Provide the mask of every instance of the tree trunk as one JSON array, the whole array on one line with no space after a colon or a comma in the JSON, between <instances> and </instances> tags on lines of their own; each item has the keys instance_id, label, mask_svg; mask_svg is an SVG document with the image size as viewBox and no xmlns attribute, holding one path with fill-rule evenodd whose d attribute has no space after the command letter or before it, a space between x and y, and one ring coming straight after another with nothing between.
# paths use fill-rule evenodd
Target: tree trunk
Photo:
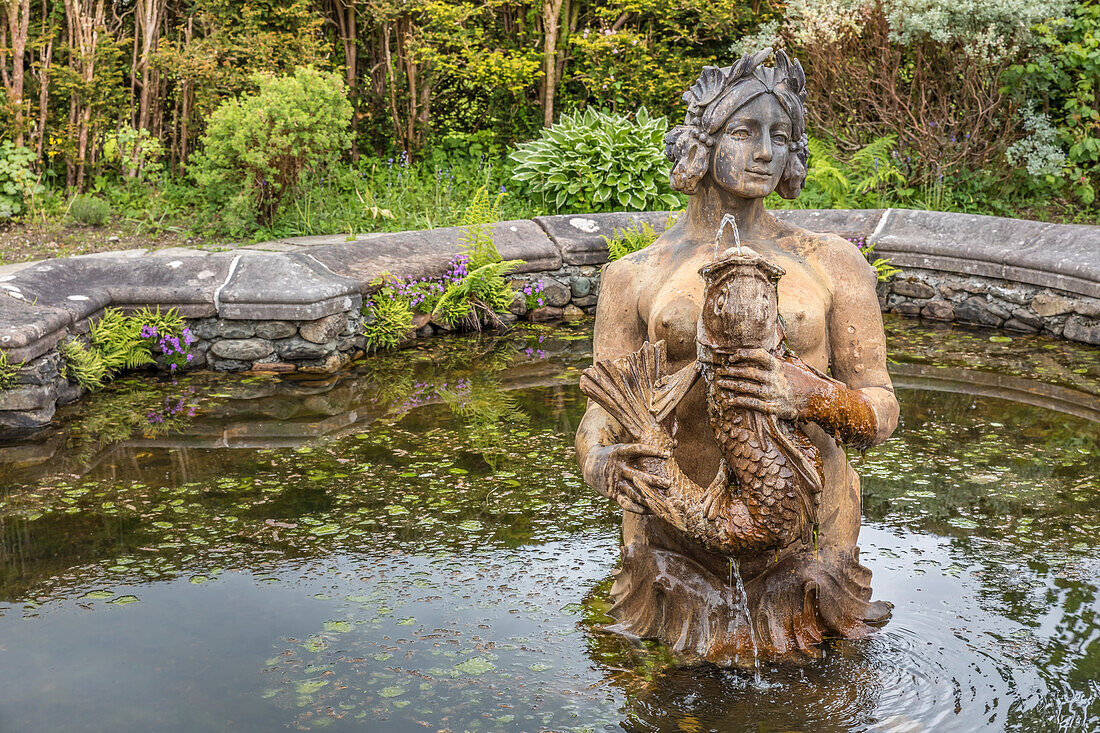
<instances>
[{"instance_id":1,"label":"tree trunk","mask_svg":"<svg viewBox=\"0 0 1100 733\"><path fill-rule=\"evenodd\" d=\"M559 29L559 19L561 12L563 0L543 0L542 9L542 20L544 36L544 74L543 87L544 127L549 127L553 124L554 106L557 84L557 44Z\"/></svg>"},{"instance_id":2,"label":"tree trunk","mask_svg":"<svg viewBox=\"0 0 1100 733\"><path fill-rule=\"evenodd\" d=\"M23 146L25 142L24 120L25 116L24 93L24 60L30 25L30 0L4 0L3 5L7 21L7 28L11 43L12 65L10 76L7 72L6 59L0 56L5 71L4 80L13 112L14 142L16 146Z\"/></svg>"}]
</instances>

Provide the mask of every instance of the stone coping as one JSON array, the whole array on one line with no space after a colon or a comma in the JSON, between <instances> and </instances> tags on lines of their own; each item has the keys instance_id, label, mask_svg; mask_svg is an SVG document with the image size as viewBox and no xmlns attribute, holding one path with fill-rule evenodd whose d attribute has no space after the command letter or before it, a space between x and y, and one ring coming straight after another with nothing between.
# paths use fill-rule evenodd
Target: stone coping
<instances>
[{"instance_id":1,"label":"stone coping","mask_svg":"<svg viewBox=\"0 0 1100 733\"><path fill-rule=\"evenodd\" d=\"M79 332L108 305L131 310L143 307L176 308L188 318L309 321L358 308L383 273L416 278L442 275L453 256L461 252L462 228L452 227L432 230L361 235L350 239L345 235L300 237L244 246L217 253L181 248L149 252L141 250L49 260L0 268L0 347L12 362L26 362L49 351L70 330ZM1001 279L1100 299L1100 228L954 213L890 209L882 210L775 210L780 219L811 230L864 237L896 266ZM494 240L504 258L522 260L518 273L551 272L568 266L597 265L606 261L606 238L627 227L646 222L661 232L667 225L671 212L649 212L549 216L493 224Z\"/></svg>"}]
</instances>

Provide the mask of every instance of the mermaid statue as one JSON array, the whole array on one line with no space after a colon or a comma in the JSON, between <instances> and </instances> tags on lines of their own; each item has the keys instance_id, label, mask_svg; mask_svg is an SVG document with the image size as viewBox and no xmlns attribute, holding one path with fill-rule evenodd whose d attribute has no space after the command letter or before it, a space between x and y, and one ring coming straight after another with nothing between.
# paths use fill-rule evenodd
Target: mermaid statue
<instances>
[{"instance_id":1,"label":"mermaid statue","mask_svg":"<svg viewBox=\"0 0 1100 733\"><path fill-rule=\"evenodd\" d=\"M805 79L800 64L777 50L774 66L763 66L773 49L764 49L725 68L707 67L686 95L687 117L665 137L673 187L689 195L688 209L653 245L606 266L597 310L593 366L584 372L580 386L590 400L575 440L586 483L623 507L623 561L612 588L614 630L630 637L658 639L686 658L734 667L763 659L815 656L825 638L861 639L889 620L891 604L871 600L870 571L859 562L857 543L861 516L859 479L847 461L844 446L862 449L885 441L897 426L898 406L886 368L884 332L875 290L876 274L855 246L840 237L806 231L775 219L764 208L764 198L774 191L789 199L797 198L806 174Z\"/></svg>"}]
</instances>

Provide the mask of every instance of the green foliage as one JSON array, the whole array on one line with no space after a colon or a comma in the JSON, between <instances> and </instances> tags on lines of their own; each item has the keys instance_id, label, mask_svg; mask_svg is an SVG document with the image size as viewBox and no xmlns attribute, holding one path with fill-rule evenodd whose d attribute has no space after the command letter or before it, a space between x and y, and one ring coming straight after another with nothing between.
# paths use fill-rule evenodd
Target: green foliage
<instances>
[{"instance_id":1,"label":"green foliage","mask_svg":"<svg viewBox=\"0 0 1100 733\"><path fill-rule=\"evenodd\" d=\"M489 264L498 262L502 259L493 240L492 225L500 220L500 204L505 195L502 191L494 200L490 197L487 188L483 186L475 192L464 213L462 221L463 233L460 239L460 243L469 260L469 269L475 270Z\"/></svg>"},{"instance_id":2,"label":"green foliage","mask_svg":"<svg viewBox=\"0 0 1100 733\"><path fill-rule=\"evenodd\" d=\"M100 350L94 347L90 347L77 337L62 342L59 346L59 350L65 361L64 375L86 390L95 391L102 388L109 377L108 370Z\"/></svg>"},{"instance_id":3,"label":"green foliage","mask_svg":"<svg viewBox=\"0 0 1100 733\"><path fill-rule=\"evenodd\" d=\"M226 201L228 214L245 227L257 220L271 224L284 198L295 193L304 173L324 173L350 145L349 126L353 112L343 80L337 75L321 72L311 68L299 68L292 77L257 77L257 93L226 101L213 113L203 139L204 149L192 159L192 175L213 201Z\"/></svg>"},{"instance_id":4,"label":"green foliage","mask_svg":"<svg viewBox=\"0 0 1100 733\"><path fill-rule=\"evenodd\" d=\"M513 261L490 262L470 271L464 278L449 285L435 307L432 317L447 325L480 330L483 323L498 320L496 314L507 309L512 299L512 292L503 279L519 262Z\"/></svg>"},{"instance_id":5,"label":"green foliage","mask_svg":"<svg viewBox=\"0 0 1100 733\"><path fill-rule=\"evenodd\" d=\"M142 335L142 327L154 326L160 334L180 335L184 324L175 308L162 314L159 308L155 311L145 309L131 316L126 316L119 309L108 308L101 319L91 326L89 337L92 345L100 354L103 363L110 376L125 369L132 369L154 363L152 352L153 342Z\"/></svg>"},{"instance_id":6,"label":"green foliage","mask_svg":"<svg viewBox=\"0 0 1100 733\"><path fill-rule=\"evenodd\" d=\"M609 255L609 261L615 261L627 255L641 250L647 247L657 239L658 235L650 224L643 222L640 228L636 226L620 230L614 233L614 238L602 237L607 243Z\"/></svg>"},{"instance_id":7,"label":"green foliage","mask_svg":"<svg viewBox=\"0 0 1100 733\"><path fill-rule=\"evenodd\" d=\"M16 147L10 140L5 140L0 143L0 220L9 219L24 213L28 200L43 190L38 181L38 177L32 172L32 165L35 160L34 152L24 147Z\"/></svg>"},{"instance_id":8,"label":"green foliage","mask_svg":"<svg viewBox=\"0 0 1100 733\"><path fill-rule=\"evenodd\" d=\"M384 281L382 286L363 306L363 313L366 319L363 333L366 339L366 348L371 351L396 347L406 336L412 327L413 314L407 297L399 294L392 281Z\"/></svg>"},{"instance_id":9,"label":"green foliage","mask_svg":"<svg viewBox=\"0 0 1100 733\"><path fill-rule=\"evenodd\" d=\"M77 195L72 201L69 208L69 217L74 221L82 225L98 227L102 226L109 220L111 213L111 207L109 203L100 198L90 195Z\"/></svg>"},{"instance_id":10,"label":"green foliage","mask_svg":"<svg viewBox=\"0 0 1100 733\"><path fill-rule=\"evenodd\" d=\"M106 163L115 167L118 172L130 174L141 179L153 178L165 170L162 162L165 152L163 144L146 129L135 129L127 125L108 135L103 146L103 158Z\"/></svg>"},{"instance_id":11,"label":"green foliage","mask_svg":"<svg viewBox=\"0 0 1100 733\"><path fill-rule=\"evenodd\" d=\"M17 380L19 371L23 365L23 363L14 364L10 362L6 352L0 351L0 390L4 390L12 388L15 384Z\"/></svg>"},{"instance_id":12,"label":"green foliage","mask_svg":"<svg viewBox=\"0 0 1100 733\"><path fill-rule=\"evenodd\" d=\"M1006 84L1021 89L1025 106L1044 111L1062 148L1065 158L1061 175L1054 171L1043 171L1043 183L1056 190L1067 188L1077 200L1086 205L1094 204L1100 184L1100 105L1096 99L1100 89L1100 4L1077 2L1068 17L1055 17L1034 28L1041 52L1032 54L1023 62L1012 67L1005 75ZM1033 155L1046 150L1041 139L1045 132L1041 123L1032 125L1031 136L1041 138L1027 151Z\"/></svg>"},{"instance_id":13,"label":"green foliage","mask_svg":"<svg viewBox=\"0 0 1100 733\"><path fill-rule=\"evenodd\" d=\"M834 142L815 138L809 140L809 157L806 179L802 193L799 198L786 204L777 196L772 196L768 203L778 208L880 208L898 200L904 195L905 177L895 162L895 136L886 134L848 156L842 156Z\"/></svg>"},{"instance_id":14,"label":"green foliage","mask_svg":"<svg viewBox=\"0 0 1100 733\"><path fill-rule=\"evenodd\" d=\"M644 107L638 110L635 122L624 116L589 109L582 113L564 115L556 125L542 131L537 139L519 146L510 157L517 163L514 179L526 182L531 192L562 212L590 212L620 210L644 210L679 207L681 200L671 192L668 180L671 165L663 154L663 137L667 127L664 118L650 117Z\"/></svg>"}]
</instances>

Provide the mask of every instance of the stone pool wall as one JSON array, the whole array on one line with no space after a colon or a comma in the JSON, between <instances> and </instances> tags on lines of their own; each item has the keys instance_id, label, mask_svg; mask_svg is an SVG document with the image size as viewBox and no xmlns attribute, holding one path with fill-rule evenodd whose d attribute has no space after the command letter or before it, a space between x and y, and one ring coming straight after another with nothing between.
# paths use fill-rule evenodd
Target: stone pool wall
<instances>
[{"instance_id":1,"label":"stone pool wall","mask_svg":"<svg viewBox=\"0 0 1100 733\"><path fill-rule=\"evenodd\" d=\"M0 348L12 363L23 363L13 388L0 391L0 428L33 428L49 423L57 406L78 398L82 392L63 377L57 346L63 339L82 336L108 306L134 311L143 307L178 308L197 337L192 366L225 371L332 372L362 353L362 299L374 292L381 274L409 278L440 277L461 249L459 228L425 231L367 235L303 237L209 251L200 249L135 250L0 267ZM903 272L879 290L882 309L911 316L1044 333L1100 345L1100 227L1050 224L993 217L901 210L795 210L773 212L795 225L869 242ZM523 261L513 274L514 282L540 282L545 304L530 311L518 295L503 320L553 321L575 319L594 312L600 285L600 266L607 260L606 236L643 222L663 231L669 212L544 217L494 224L494 240L505 258ZM418 315L407 341L429 337L445 327Z\"/></svg>"}]
</instances>

